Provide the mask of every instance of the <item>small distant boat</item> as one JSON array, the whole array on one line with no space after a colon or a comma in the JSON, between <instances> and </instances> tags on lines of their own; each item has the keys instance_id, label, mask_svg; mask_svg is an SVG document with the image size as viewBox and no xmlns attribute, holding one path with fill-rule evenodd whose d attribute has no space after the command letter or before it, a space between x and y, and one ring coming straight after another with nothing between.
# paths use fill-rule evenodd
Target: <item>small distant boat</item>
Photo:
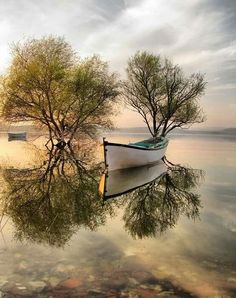
<instances>
[{"instance_id":1,"label":"small distant boat","mask_svg":"<svg viewBox=\"0 0 236 298\"><path fill-rule=\"evenodd\" d=\"M25 141L27 136L27 133L25 132L17 132L13 133L8 133L8 141L20 140Z\"/></svg>"},{"instance_id":2,"label":"small distant boat","mask_svg":"<svg viewBox=\"0 0 236 298\"><path fill-rule=\"evenodd\" d=\"M168 144L168 139L163 137L149 139L134 143L127 144L113 143L108 142L103 139L104 153L104 157L105 165L109 170L113 170L126 168L137 167L154 163L163 158L165 154Z\"/></svg>"},{"instance_id":3,"label":"small distant boat","mask_svg":"<svg viewBox=\"0 0 236 298\"><path fill-rule=\"evenodd\" d=\"M167 170L166 164L162 161L158 161L157 163L150 165L145 166L126 169L117 170L105 172L101 177L99 187L99 191L102 196L104 201L108 199L117 197L130 192L155 180L164 174Z\"/></svg>"}]
</instances>

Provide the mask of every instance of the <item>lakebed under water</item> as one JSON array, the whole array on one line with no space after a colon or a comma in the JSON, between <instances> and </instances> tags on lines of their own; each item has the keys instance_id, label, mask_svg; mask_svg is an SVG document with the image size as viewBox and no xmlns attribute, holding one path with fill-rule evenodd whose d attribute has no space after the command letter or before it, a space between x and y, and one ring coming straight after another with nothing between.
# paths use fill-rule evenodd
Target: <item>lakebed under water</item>
<instances>
[{"instance_id":1,"label":"lakebed under water","mask_svg":"<svg viewBox=\"0 0 236 298\"><path fill-rule=\"evenodd\" d=\"M45 190L45 177L39 176L43 171L28 171L38 156L37 151L28 149L33 145L25 142L8 142L4 134L0 139L1 184L0 217L0 286L3 297L236 297L236 222L235 218L236 204L236 138L232 137L199 135L175 136L171 138L167 153L168 160L175 164L185 165L189 168L202 170L205 174L200 183L190 193L197 193L198 204L193 211L188 203L179 208L178 203L182 205L181 198L175 199L168 211L176 214L157 214L158 205L146 210L146 204L141 211L130 207L129 203L135 197L117 197L105 206L96 197L90 198L96 191L97 185L89 175L100 175L98 171L90 173L82 188L78 188L78 182L70 174L69 179L56 182L50 190L56 195L51 205L48 199L42 210L35 208L34 197ZM147 137L142 135L122 135L112 134L106 136L108 140L119 142L132 142ZM150 218L160 223L150 231ZM32 176L35 182L33 189L28 183ZM135 222L130 223L130 219L135 211ZM191 210L197 216L187 216ZM43 170L50 168L45 161ZM142 223L138 216L143 211ZM181 187L191 187L183 182ZM59 160L52 158L52 165ZM81 200L74 205L76 198ZM65 187L66 180L70 187Z\"/></svg>"}]
</instances>

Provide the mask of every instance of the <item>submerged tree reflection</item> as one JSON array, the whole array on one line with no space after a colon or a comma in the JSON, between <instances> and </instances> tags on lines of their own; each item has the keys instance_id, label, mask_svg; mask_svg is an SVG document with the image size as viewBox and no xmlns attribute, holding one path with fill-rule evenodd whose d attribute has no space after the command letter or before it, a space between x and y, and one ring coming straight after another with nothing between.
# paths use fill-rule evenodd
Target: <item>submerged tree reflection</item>
<instances>
[{"instance_id":1,"label":"submerged tree reflection","mask_svg":"<svg viewBox=\"0 0 236 298\"><path fill-rule=\"evenodd\" d=\"M107 216L114 215L119 208L124 209L124 215L125 229L135 238L153 237L176 225L180 215L186 215L190 218L196 218L199 214L200 200L199 195L193 191L199 184L203 175L202 171L168 163L167 171L149 183L129 192L115 200L107 200L105 203L98 191L98 183L102 173L101 164L91 163L91 156L86 148L86 154L81 150L77 153L69 147L61 149L55 146L45 154L37 166L22 169L18 168L2 168L2 175L5 182L5 188L1 200L4 205L2 213L12 220L15 230L15 238L21 241L27 240L39 243L44 243L54 246L64 246L74 233L80 228L85 228L93 230L106 223ZM127 173L123 179L127 180Z\"/></svg>"},{"instance_id":2,"label":"submerged tree reflection","mask_svg":"<svg viewBox=\"0 0 236 298\"><path fill-rule=\"evenodd\" d=\"M85 162L75 155L73 149L59 149L54 147L48 154L47 159L42 162L40 166L27 169L4 169L3 174L7 188L5 194L5 214L11 218L16 228L16 238L21 240L26 239L58 246L64 245L70 238L78 226L88 228L92 230L104 223L106 211L110 207L104 208L98 193L97 182L96 178L99 177L101 169L99 165L94 165L87 168Z\"/></svg>"},{"instance_id":3,"label":"submerged tree reflection","mask_svg":"<svg viewBox=\"0 0 236 298\"><path fill-rule=\"evenodd\" d=\"M204 174L202 170L198 170L176 165L166 161L168 165L168 170L159 178L144 186L137 189L126 196L127 204L123 218L125 222L125 227L134 238L153 237L175 226L180 216L181 215L185 215L189 218L195 219L199 216L200 200L200 195L194 192L194 190L200 183Z\"/></svg>"}]
</instances>

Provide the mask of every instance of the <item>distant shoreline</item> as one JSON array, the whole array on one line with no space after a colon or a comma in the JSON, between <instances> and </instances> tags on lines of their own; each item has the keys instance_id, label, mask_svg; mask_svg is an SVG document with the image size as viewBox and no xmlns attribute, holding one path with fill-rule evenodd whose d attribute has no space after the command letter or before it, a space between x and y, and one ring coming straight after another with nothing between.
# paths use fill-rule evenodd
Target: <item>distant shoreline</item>
<instances>
[{"instance_id":1,"label":"distant shoreline","mask_svg":"<svg viewBox=\"0 0 236 298\"><path fill-rule=\"evenodd\" d=\"M177 128L177 129L170 133L170 136L185 135L205 135L226 136L235 136L236 138L236 128L232 128L212 129L181 129ZM13 126L9 126L1 125L0 128L0 133L19 132L25 132L29 133L47 135L47 130L43 130L33 126L29 125ZM133 128L116 128L112 130L109 130L101 131L100 134L119 134L124 135L122 134L131 135L150 135L150 133L146 127L135 127Z\"/></svg>"},{"instance_id":2,"label":"distant shoreline","mask_svg":"<svg viewBox=\"0 0 236 298\"><path fill-rule=\"evenodd\" d=\"M174 135L210 135L221 136L219 135L235 136L236 138L236 128L225 128L227 129L214 130L210 130L184 129L177 129L173 131L168 135ZM150 135L150 132L145 128L140 127L142 128L117 128L113 130L104 132L104 133L109 134L130 134L141 135L139 134L146 135Z\"/></svg>"}]
</instances>

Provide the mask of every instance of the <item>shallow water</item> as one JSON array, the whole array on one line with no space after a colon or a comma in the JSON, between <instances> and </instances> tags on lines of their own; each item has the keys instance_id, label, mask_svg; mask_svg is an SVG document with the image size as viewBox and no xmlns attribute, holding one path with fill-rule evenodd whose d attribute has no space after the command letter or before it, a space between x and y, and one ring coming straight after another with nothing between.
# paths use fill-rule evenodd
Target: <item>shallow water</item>
<instances>
[{"instance_id":1,"label":"shallow water","mask_svg":"<svg viewBox=\"0 0 236 298\"><path fill-rule=\"evenodd\" d=\"M23 142L8 142L4 135L0 140L1 182L1 195L0 282L1 291L9 297L20 297L24 294L28 297L236 297L236 222L235 218L236 204L236 139L211 136L172 136L167 153L168 160L175 164L181 164L193 169L203 170L204 178L192 187L170 173L171 179L177 179L179 184L191 196L187 204L182 197L175 197L180 193L172 190L172 198L174 202L167 202L171 207L160 214L156 212L161 207L150 205L155 199L146 200L145 206L136 204L141 201L147 190L146 186L122 197L117 197L104 205L97 196L92 197L96 192L97 183L86 176L84 188L78 188L78 181L70 174L67 188L65 180L57 180L50 190L54 195L50 204L39 209L25 208L34 196L42 191L42 183L22 191L32 176L38 184L40 171L26 174L26 170L41 165L44 155L35 151L34 146ZM106 136L108 140L120 142L130 142L146 138L141 135L119 135L113 134ZM158 191L163 188L165 176L159 176L158 181ZM137 206L142 210L143 217L138 216ZM100 175L102 171L96 171L96 176ZM193 203L199 199L199 205ZM135 212L135 222L132 216ZM41 142L35 141L36 146Z\"/></svg>"}]
</instances>

